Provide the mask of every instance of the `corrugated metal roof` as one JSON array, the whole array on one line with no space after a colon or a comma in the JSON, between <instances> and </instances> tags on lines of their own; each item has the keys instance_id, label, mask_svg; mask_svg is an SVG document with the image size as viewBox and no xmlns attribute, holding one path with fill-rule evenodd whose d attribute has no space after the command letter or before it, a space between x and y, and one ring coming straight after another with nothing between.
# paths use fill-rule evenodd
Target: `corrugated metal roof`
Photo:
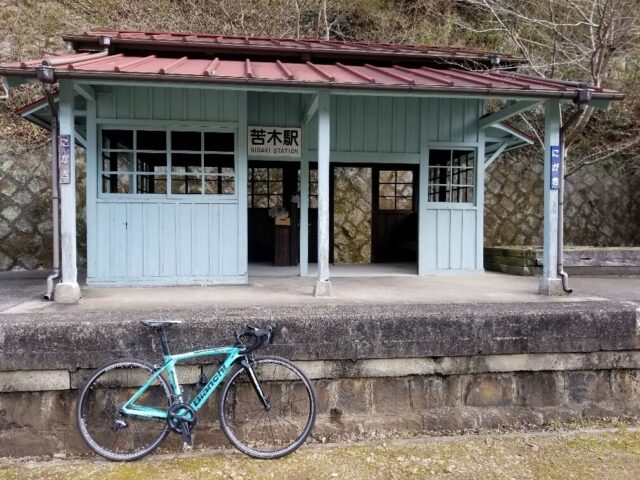
<instances>
[{"instance_id":1,"label":"corrugated metal roof","mask_svg":"<svg viewBox=\"0 0 640 480\"><path fill-rule=\"evenodd\" d=\"M250 52L254 54L275 53L289 54L296 53L306 53L325 56L360 58L375 58L392 56L396 58L436 58L463 61L467 60L488 62L491 57L498 57L511 63L524 63L525 59L517 58L510 54L485 51L462 47L448 47L383 43L356 41L252 37L248 36L231 36L207 34L145 31L114 30L105 29L89 31L81 35L65 35L64 39L72 43L76 49L97 45L100 36L109 36L116 48L136 46L138 48L158 49L172 45L174 50L210 49L219 54L225 52Z\"/></svg>"},{"instance_id":2,"label":"corrugated metal roof","mask_svg":"<svg viewBox=\"0 0 640 480\"><path fill-rule=\"evenodd\" d=\"M537 78L512 72L493 70L468 71L453 67L438 69L429 67L411 68L399 66L382 67L369 64L359 65L346 65L339 62L328 64L269 61L231 60L192 58L185 56L178 58L159 57L155 55L137 56L120 53L88 59L86 53L81 53L45 59L56 65L56 76L61 77L105 79L129 79L161 81L271 85L280 85L375 90L399 90L452 93L476 93L490 96L551 98L555 97L574 98L578 89L578 83ZM0 64L0 75L34 76L36 68L44 59L30 61ZM595 98L614 99L623 98L620 93L590 86Z\"/></svg>"}]
</instances>

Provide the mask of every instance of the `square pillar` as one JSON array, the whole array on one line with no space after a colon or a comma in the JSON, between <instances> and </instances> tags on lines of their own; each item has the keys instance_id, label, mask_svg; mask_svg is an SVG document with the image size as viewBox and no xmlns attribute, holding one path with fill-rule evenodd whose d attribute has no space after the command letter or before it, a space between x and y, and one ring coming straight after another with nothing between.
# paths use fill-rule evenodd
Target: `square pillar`
<instances>
[{"instance_id":1,"label":"square pillar","mask_svg":"<svg viewBox=\"0 0 640 480\"><path fill-rule=\"evenodd\" d=\"M330 99L329 92L323 91L318 94L318 214L318 275L314 293L316 297L332 295L332 287L329 278L329 200L330 190L329 186L330 138Z\"/></svg>"},{"instance_id":2,"label":"square pillar","mask_svg":"<svg viewBox=\"0 0 640 480\"><path fill-rule=\"evenodd\" d=\"M551 150L560 146L560 133L561 121L559 100L546 100L545 107L545 133L544 156L544 236L543 269L542 275L539 279L539 293L545 295L563 295L561 279L558 275L557 268L558 234L559 190L551 187Z\"/></svg>"},{"instance_id":3,"label":"square pillar","mask_svg":"<svg viewBox=\"0 0 640 480\"><path fill-rule=\"evenodd\" d=\"M299 276L308 276L308 225L309 219L308 215L309 203L309 156L306 148L303 148L303 153L300 165L300 195L299 204L300 212L299 221L300 225L299 232ZM306 131L303 131L302 140L303 145L306 145L305 141Z\"/></svg>"},{"instance_id":4,"label":"square pillar","mask_svg":"<svg viewBox=\"0 0 640 480\"><path fill-rule=\"evenodd\" d=\"M79 285L77 279L76 213L75 136L74 113L74 93L73 84L67 80L60 80L59 117L60 134L58 159L59 163L60 217L61 281L55 286L54 301L62 303L77 303L81 296Z\"/></svg>"}]
</instances>

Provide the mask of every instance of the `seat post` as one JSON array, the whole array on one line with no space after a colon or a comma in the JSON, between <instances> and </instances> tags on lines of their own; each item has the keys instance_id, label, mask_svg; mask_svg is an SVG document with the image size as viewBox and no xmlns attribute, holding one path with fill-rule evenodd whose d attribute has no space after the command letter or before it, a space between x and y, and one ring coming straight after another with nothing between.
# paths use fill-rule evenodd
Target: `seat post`
<instances>
[{"instance_id":1,"label":"seat post","mask_svg":"<svg viewBox=\"0 0 640 480\"><path fill-rule=\"evenodd\" d=\"M165 331L164 325L161 325L158 331L163 352L165 356L169 356L170 354L168 343Z\"/></svg>"}]
</instances>

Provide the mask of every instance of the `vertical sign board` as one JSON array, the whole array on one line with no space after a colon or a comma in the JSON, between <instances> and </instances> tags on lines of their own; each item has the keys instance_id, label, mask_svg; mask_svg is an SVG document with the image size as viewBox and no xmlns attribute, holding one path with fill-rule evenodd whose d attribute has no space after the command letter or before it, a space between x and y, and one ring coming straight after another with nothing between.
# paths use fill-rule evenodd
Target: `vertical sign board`
<instances>
[{"instance_id":1,"label":"vertical sign board","mask_svg":"<svg viewBox=\"0 0 640 480\"><path fill-rule=\"evenodd\" d=\"M561 153L560 146L551 146L550 157L551 164L550 175L550 190L558 190L560 187L560 169Z\"/></svg>"},{"instance_id":2,"label":"vertical sign board","mask_svg":"<svg viewBox=\"0 0 640 480\"><path fill-rule=\"evenodd\" d=\"M60 135L59 144L59 180L61 184L69 184L71 180L70 173L71 148L70 139L70 135L64 134Z\"/></svg>"},{"instance_id":3,"label":"vertical sign board","mask_svg":"<svg viewBox=\"0 0 640 480\"><path fill-rule=\"evenodd\" d=\"M248 126L248 154L251 156L274 157L293 157L297 158L301 157L301 129L290 127L280 127Z\"/></svg>"}]
</instances>

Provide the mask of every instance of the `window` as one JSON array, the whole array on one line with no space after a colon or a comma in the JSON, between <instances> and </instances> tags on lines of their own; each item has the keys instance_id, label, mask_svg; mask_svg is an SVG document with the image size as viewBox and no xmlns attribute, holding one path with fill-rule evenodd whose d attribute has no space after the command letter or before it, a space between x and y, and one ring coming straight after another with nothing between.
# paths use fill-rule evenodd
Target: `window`
<instances>
[{"instance_id":1,"label":"window","mask_svg":"<svg viewBox=\"0 0 640 480\"><path fill-rule=\"evenodd\" d=\"M409 170L379 170L378 193L378 208L381 210L413 210L413 171Z\"/></svg>"},{"instance_id":2,"label":"window","mask_svg":"<svg viewBox=\"0 0 640 480\"><path fill-rule=\"evenodd\" d=\"M309 171L309 208L314 209L318 209L318 172L317 168L311 168ZM301 185L300 181L301 177L301 173L298 169L297 193L300 194L301 190Z\"/></svg>"},{"instance_id":3,"label":"window","mask_svg":"<svg viewBox=\"0 0 640 480\"><path fill-rule=\"evenodd\" d=\"M250 167L248 178L248 208L264 208L279 207L283 206L283 168L254 167Z\"/></svg>"},{"instance_id":4,"label":"window","mask_svg":"<svg viewBox=\"0 0 640 480\"><path fill-rule=\"evenodd\" d=\"M475 152L471 150L429 150L429 175L428 198L429 202L470 203L474 203L475 163Z\"/></svg>"},{"instance_id":5,"label":"window","mask_svg":"<svg viewBox=\"0 0 640 480\"><path fill-rule=\"evenodd\" d=\"M235 133L200 131L133 130L106 129L102 131L101 166L101 193L122 194L184 194L235 195Z\"/></svg>"}]
</instances>

